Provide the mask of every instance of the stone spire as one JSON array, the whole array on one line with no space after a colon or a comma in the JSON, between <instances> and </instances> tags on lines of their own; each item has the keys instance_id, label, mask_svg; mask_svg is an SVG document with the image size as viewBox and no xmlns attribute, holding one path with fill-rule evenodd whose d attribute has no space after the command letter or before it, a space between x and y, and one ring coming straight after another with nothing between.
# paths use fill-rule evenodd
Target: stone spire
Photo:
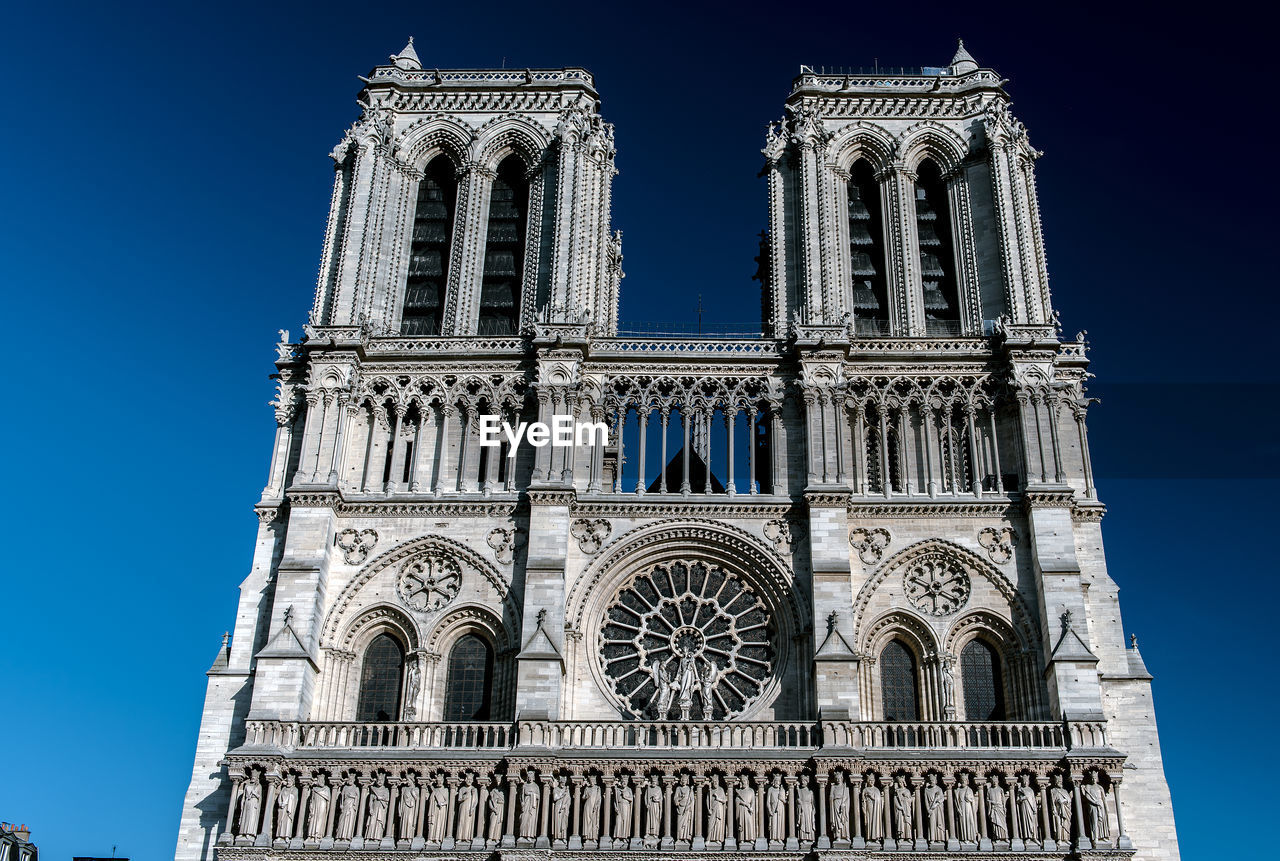
<instances>
[{"instance_id":1,"label":"stone spire","mask_svg":"<svg viewBox=\"0 0 1280 861\"><path fill-rule=\"evenodd\" d=\"M390 57L393 64L399 68L407 70L421 70L422 66L413 45L413 37L409 37L408 43L399 53Z\"/></svg>"},{"instance_id":2,"label":"stone spire","mask_svg":"<svg viewBox=\"0 0 1280 861\"><path fill-rule=\"evenodd\" d=\"M962 39L958 39L958 46L955 54L950 63L950 68L953 74L965 74L977 70L979 67L978 63L966 49Z\"/></svg>"}]
</instances>

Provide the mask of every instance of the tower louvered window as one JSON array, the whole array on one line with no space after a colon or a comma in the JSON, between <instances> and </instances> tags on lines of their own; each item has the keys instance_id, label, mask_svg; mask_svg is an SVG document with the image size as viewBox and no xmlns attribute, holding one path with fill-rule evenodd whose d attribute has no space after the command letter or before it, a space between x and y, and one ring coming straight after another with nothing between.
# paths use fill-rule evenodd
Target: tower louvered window
<instances>
[{"instance_id":1,"label":"tower louvered window","mask_svg":"<svg viewBox=\"0 0 1280 861\"><path fill-rule=\"evenodd\" d=\"M870 165L860 158L854 165L848 184L848 213L852 291L852 304L859 334L887 334L888 316L888 302L886 285L881 202L879 187Z\"/></svg>"},{"instance_id":2,"label":"tower louvered window","mask_svg":"<svg viewBox=\"0 0 1280 861\"><path fill-rule=\"evenodd\" d=\"M441 335L447 283L457 184L451 163L443 156L439 156L428 165L419 183L414 218L410 257L402 314L401 331L403 335Z\"/></svg>"},{"instance_id":3,"label":"tower louvered window","mask_svg":"<svg viewBox=\"0 0 1280 861\"><path fill-rule=\"evenodd\" d=\"M918 696L916 677L916 666L914 657L904 644L894 639L886 645L880 655L881 686L885 721L914 721L919 719Z\"/></svg>"},{"instance_id":4,"label":"tower louvered window","mask_svg":"<svg viewBox=\"0 0 1280 861\"><path fill-rule=\"evenodd\" d=\"M954 252L947 187L936 164L927 158L919 167L916 185L916 215L922 274L926 333L944 335L959 334L959 309Z\"/></svg>"},{"instance_id":5,"label":"tower louvered window","mask_svg":"<svg viewBox=\"0 0 1280 861\"><path fill-rule=\"evenodd\" d=\"M524 165L516 156L509 156L499 166L492 184L478 325L478 335L514 334L518 331L528 197L528 184L524 176Z\"/></svg>"},{"instance_id":6,"label":"tower louvered window","mask_svg":"<svg viewBox=\"0 0 1280 861\"><path fill-rule=\"evenodd\" d=\"M443 720L448 721L489 720L492 681L493 653L486 641L473 634L467 634L458 640L450 652L445 691Z\"/></svg>"},{"instance_id":7,"label":"tower louvered window","mask_svg":"<svg viewBox=\"0 0 1280 861\"><path fill-rule=\"evenodd\" d=\"M965 719L970 721L995 720L1005 720L1005 712L999 659L993 648L986 642L975 639L965 646L961 653L961 675L964 697Z\"/></svg>"},{"instance_id":8,"label":"tower louvered window","mask_svg":"<svg viewBox=\"0 0 1280 861\"><path fill-rule=\"evenodd\" d=\"M394 721L399 719L400 711L401 686L405 661L404 651L399 642L389 634L380 634L370 644L365 653L362 667L356 721Z\"/></svg>"}]
</instances>

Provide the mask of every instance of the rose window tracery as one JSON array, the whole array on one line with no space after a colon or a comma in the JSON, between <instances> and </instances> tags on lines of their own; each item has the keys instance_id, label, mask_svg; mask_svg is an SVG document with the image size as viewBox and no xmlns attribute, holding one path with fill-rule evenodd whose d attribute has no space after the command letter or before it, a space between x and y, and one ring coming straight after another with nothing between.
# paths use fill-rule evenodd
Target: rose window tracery
<instances>
[{"instance_id":1,"label":"rose window tracery","mask_svg":"<svg viewBox=\"0 0 1280 861\"><path fill-rule=\"evenodd\" d=\"M962 608L968 600L971 592L971 583L969 573L961 562L938 552L926 555L913 561L904 574L904 588L908 601L916 609L933 616L943 616L951 614Z\"/></svg>"},{"instance_id":2,"label":"rose window tracery","mask_svg":"<svg viewBox=\"0 0 1280 861\"><path fill-rule=\"evenodd\" d=\"M397 590L408 606L417 611L426 611L438 609L448 603L459 591L461 584L461 569L455 560L439 554L431 554L413 558L403 565L397 579Z\"/></svg>"},{"instance_id":3,"label":"rose window tracery","mask_svg":"<svg viewBox=\"0 0 1280 861\"><path fill-rule=\"evenodd\" d=\"M767 608L740 577L713 564L690 560L656 565L623 587L606 613L601 632L603 671L627 710L635 717L664 720L668 718L714 720L740 714L758 697L771 676L774 651L770 641L773 625Z\"/></svg>"}]
</instances>

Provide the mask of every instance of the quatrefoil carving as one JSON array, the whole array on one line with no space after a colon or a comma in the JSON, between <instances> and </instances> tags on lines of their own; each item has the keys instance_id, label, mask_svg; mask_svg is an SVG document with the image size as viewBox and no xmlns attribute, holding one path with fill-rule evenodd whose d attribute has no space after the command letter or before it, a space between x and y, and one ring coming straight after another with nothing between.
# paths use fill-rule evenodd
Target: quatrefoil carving
<instances>
[{"instance_id":1,"label":"quatrefoil carving","mask_svg":"<svg viewBox=\"0 0 1280 861\"><path fill-rule=\"evenodd\" d=\"M1013 547L1017 537L1015 531L1009 527L1003 527L999 529L988 527L980 531L978 537L979 543L987 552L992 561L1001 564L1008 562L1013 557Z\"/></svg>"},{"instance_id":2,"label":"quatrefoil carving","mask_svg":"<svg viewBox=\"0 0 1280 861\"><path fill-rule=\"evenodd\" d=\"M850 536L850 543L858 552L859 557L864 564L876 564L882 559L885 549L889 546L891 539L890 533L882 528L858 528L851 531Z\"/></svg>"},{"instance_id":3,"label":"quatrefoil carving","mask_svg":"<svg viewBox=\"0 0 1280 861\"><path fill-rule=\"evenodd\" d=\"M583 553L590 555L597 553L611 534L611 524L606 519L577 519L571 525L571 533L578 542Z\"/></svg>"},{"instance_id":4,"label":"quatrefoil carving","mask_svg":"<svg viewBox=\"0 0 1280 861\"><path fill-rule=\"evenodd\" d=\"M343 552L345 563L354 565L363 563L377 542L378 538L378 533L374 529L357 530L349 528L342 530L335 535L335 543Z\"/></svg>"}]
</instances>

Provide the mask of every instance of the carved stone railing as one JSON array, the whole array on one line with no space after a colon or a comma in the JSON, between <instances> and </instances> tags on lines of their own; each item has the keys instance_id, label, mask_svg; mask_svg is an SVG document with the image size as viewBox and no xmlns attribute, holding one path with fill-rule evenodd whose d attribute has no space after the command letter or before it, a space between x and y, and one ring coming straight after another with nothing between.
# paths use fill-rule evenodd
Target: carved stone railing
<instances>
[{"instance_id":1,"label":"carved stone railing","mask_svg":"<svg viewBox=\"0 0 1280 861\"><path fill-rule=\"evenodd\" d=\"M519 721L518 737L520 745L560 748L612 749L629 748L652 749L680 749L699 748L764 750L815 749L821 746L821 735L813 722L657 722L635 721Z\"/></svg>"},{"instance_id":2,"label":"carved stone railing","mask_svg":"<svg viewBox=\"0 0 1280 861\"><path fill-rule=\"evenodd\" d=\"M915 722L791 721L756 722L553 721L402 723L364 722L302 722L251 720L246 721L246 746L292 750L390 748L405 750L508 750L520 747L567 749L719 750L794 751L840 748L867 750L999 750L1024 751L1108 747L1104 721Z\"/></svg>"},{"instance_id":3,"label":"carved stone railing","mask_svg":"<svg viewBox=\"0 0 1280 861\"><path fill-rule=\"evenodd\" d=\"M988 750L999 749L1024 750L1106 746L1105 724L1101 722L953 722L883 723L861 722L823 722L822 733L825 746L844 746L863 749L928 749Z\"/></svg>"}]
</instances>

